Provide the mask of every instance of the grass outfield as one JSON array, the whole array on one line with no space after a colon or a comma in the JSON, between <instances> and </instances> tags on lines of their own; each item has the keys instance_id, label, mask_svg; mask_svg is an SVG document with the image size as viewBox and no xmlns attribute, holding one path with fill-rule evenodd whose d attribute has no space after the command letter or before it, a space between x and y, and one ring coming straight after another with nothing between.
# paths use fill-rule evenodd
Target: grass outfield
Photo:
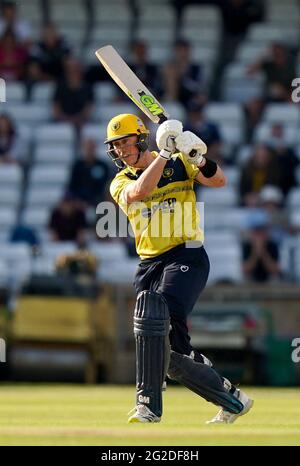
<instances>
[{"instance_id":1,"label":"grass outfield","mask_svg":"<svg viewBox=\"0 0 300 466\"><path fill-rule=\"evenodd\" d=\"M300 445L300 405L299 401L300 389L255 388L249 387L246 392L256 400L250 413L239 419L233 425L206 425L205 421L211 418L216 412L217 408L201 399L186 389L178 386L169 386L164 396L164 417L160 424L127 424L127 412L134 406L134 387L118 386L48 385L21 385L1 384L0 389L0 445L133 445L154 446L191 445L195 446L206 445Z\"/></svg>"}]
</instances>

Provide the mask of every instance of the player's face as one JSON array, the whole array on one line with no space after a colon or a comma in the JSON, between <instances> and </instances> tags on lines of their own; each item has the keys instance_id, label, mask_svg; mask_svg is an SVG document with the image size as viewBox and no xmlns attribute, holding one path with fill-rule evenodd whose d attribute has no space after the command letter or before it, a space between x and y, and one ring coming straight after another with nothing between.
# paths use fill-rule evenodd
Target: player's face
<instances>
[{"instance_id":1,"label":"player's face","mask_svg":"<svg viewBox=\"0 0 300 466\"><path fill-rule=\"evenodd\" d=\"M127 163L125 164L130 165L134 166L137 160L139 154L139 150L136 144L137 144L137 136L134 135L114 142L113 145L114 150L121 161Z\"/></svg>"}]
</instances>

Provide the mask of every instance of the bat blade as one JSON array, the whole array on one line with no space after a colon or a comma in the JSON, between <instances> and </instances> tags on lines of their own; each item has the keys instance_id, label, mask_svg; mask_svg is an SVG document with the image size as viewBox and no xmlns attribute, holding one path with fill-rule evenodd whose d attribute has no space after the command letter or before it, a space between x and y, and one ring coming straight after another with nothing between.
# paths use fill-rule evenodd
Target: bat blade
<instances>
[{"instance_id":1,"label":"bat blade","mask_svg":"<svg viewBox=\"0 0 300 466\"><path fill-rule=\"evenodd\" d=\"M107 45L102 47L95 52L96 56L114 81L135 104L155 123L159 124L168 119L169 115L162 105L139 79L122 58L114 48L112 45Z\"/></svg>"}]
</instances>

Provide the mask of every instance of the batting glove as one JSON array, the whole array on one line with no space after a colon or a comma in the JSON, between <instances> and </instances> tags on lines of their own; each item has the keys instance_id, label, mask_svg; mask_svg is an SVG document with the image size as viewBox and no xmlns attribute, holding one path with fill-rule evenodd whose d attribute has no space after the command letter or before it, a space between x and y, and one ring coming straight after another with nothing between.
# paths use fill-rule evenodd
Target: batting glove
<instances>
[{"instance_id":1,"label":"batting glove","mask_svg":"<svg viewBox=\"0 0 300 466\"><path fill-rule=\"evenodd\" d=\"M204 159L203 155L207 153L207 147L203 140L190 131L185 131L176 137L175 141L176 149L185 155L186 158L189 163L200 167L204 164Z\"/></svg>"},{"instance_id":2,"label":"batting glove","mask_svg":"<svg viewBox=\"0 0 300 466\"><path fill-rule=\"evenodd\" d=\"M176 150L175 139L178 135L182 133L183 127L181 122L177 120L167 120L159 126L156 135L156 141L157 145L160 150L160 156L165 159L169 160L173 154Z\"/></svg>"}]
</instances>

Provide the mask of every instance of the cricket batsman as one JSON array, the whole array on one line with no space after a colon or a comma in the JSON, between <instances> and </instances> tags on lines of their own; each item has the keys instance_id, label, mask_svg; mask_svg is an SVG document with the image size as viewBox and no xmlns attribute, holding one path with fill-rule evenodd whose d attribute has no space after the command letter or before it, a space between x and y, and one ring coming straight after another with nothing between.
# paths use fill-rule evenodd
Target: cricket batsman
<instances>
[{"instance_id":1,"label":"cricket batsman","mask_svg":"<svg viewBox=\"0 0 300 466\"><path fill-rule=\"evenodd\" d=\"M107 128L107 152L119 169L110 186L110 194L128 217L135 236L136 249L140 259L134 282L137 296L133 319L136 348L136 405L127 422L160 422L162 415L162 391L166 375L221 408L209 423L232 423L251 409L253 402L242 390L238 389L214 370L210 361L191 346L187 325L187 319L206 284L209 273L209 260L203 244L204 236L200 227L194 187L195 182L207 186L219 188L226 184L226 179L222 170L216 163L205 156L207 149L206 144L192 132L184 131L181 121L168 120L159 126L155 137L159 152L149 150L149 131L140 118L131 114L123 114L113 117Z\"/></svg>"}]
</instances>

